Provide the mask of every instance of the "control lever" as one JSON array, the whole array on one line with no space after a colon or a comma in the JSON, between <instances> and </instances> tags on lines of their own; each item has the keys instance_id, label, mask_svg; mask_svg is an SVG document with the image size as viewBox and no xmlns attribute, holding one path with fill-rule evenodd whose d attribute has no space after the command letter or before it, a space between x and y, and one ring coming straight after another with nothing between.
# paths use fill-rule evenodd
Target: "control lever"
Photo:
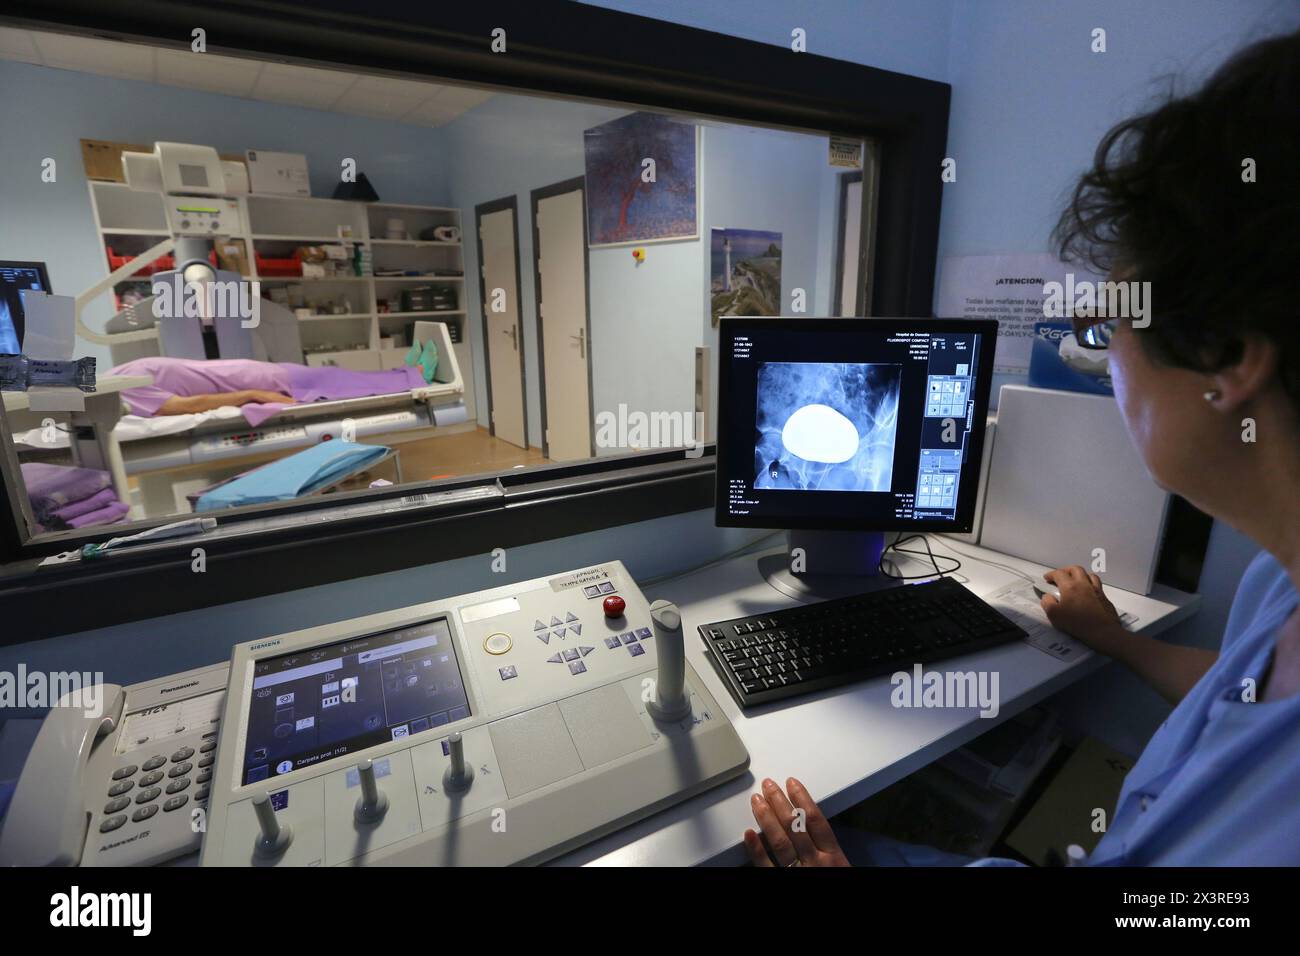
<instances>
[{"instance_id":1,"label":"control lever","mask_svg":"<svg viewBox=\"0 0 1300 956\"><path fill-rule=\"evenodd\" d=\"M465 759L462 737L460 733L453 733L448 739L450 763L443 776L443 786L446 791L457 793L468 790L474 781L474 771L472 766L468 765Z\"/></svg>"},{"instance_id":2,"label":"control lever","mask_svg":"<svg viewBox=\"0 0 1300 956\"><path fill-rule=\"evenodd\" d=\"M658 668L654 699L647 704L647 710L656 721L675 722L691 714L690 698L685 687L685 654L680 612L674 603L664 600L657 600L651 605L650 610L658 656Z\"/></svg>"},{"instance_id":3,"label":"control lever","mask_svg":"<svg viewBox=\"0 0 1300 956\"><path fill-rule=\"evenodd\" d=\"M363 824L374 824L382 820L389 808L389 801L386 795L379 789L372 760L368 758L359 762L356 768L360 779L361 795L355 804L354 815L357 822Z\"/></svg>"},{"instance_id":4,"label":"control lever","mask_svg":"<svg viewBox=\"0 0 1300 956\"><path fill-rule=\"evenodd\" d=\"M255 795L251 800L262 833L255 843L254 851L256 856L262 859L273 859L283 854L292 841L292 828L288 825L281 826L277 818L268 793L264 791Z\"/></svg>"}]
</instances>

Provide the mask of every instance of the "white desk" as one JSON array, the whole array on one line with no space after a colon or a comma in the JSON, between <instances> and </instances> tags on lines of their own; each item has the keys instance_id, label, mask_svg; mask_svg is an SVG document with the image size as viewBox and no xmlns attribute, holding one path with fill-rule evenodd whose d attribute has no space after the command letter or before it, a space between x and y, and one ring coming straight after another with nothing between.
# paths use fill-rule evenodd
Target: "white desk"
<instances>
[{"instance_id":1,"label":"white desk","mask_svg":"<svg viewBox=\"0 0 1300 956\"><path fill-rule=\"evenodd\" d=\"M645 589L647 598L675 600L682 613L689 661L733 722L751 757L749 774L563 856L555 863L636 866L736 864L746 859L740 841L744 828L754 826L749 799L766 776L782 784L790 775L802 780L827 815L836 815L1099 668L1106 660L1094 654L1067 664L1021 641L931 666L927 669L989 670L999 672L1000 712L996 718L979 718L975 709L897 709L890 704L891 685L887 676L759 708L744 716L705 657L696 626L795 605L760 577L753 554ZM1107 594L1118 610L1135 614L1137 633L1156 634L1195 613L1200 597L1161 587L1147 597L1107 587ZM954 577L983 597L1018 579L1014 574L958 555L964 564ZM957 548L1039 577L1047 568L960 542ZM930 568L928 561L900 557L899 574L919 574ZM952 554L944 539L931 535L936 554Z\"/></svg>"}]
</instances>

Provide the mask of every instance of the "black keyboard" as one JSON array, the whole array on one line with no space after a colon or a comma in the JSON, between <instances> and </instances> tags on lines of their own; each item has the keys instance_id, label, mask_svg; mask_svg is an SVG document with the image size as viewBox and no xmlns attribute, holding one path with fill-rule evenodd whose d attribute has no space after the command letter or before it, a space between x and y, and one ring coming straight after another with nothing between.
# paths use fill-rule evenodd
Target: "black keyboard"
<instances>
[{"instance_id":1,"label":"black keyboard","mask_svg":"<svg viewBox=\"0 0 1300 956\"><path fill-rule=\"evenodd\" d=\"M713 664L742 709L885 674L957 656L1028 636L1025 631L952 579L942 578L698 627Z\"/></svg>"}]
</instances>

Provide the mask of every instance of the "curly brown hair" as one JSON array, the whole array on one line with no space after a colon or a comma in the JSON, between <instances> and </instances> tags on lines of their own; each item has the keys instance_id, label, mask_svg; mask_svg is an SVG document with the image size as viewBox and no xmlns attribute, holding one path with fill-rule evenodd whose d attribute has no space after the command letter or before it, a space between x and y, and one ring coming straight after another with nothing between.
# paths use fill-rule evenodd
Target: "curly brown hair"
<instances>
[{"instance_id":1,"label":"curly brown hair","mask_svg":"<svg viewBox=\"0 0 1300 956\"><path fill-rule=\"evenodd\" d=\"M1300 32L1258 42L1234 54L1195 94L1169 98L1157 108L1119 123L1101 139L1091 169L1082 175L1053 232L1053 246L1063 260L1085 265L1101 273L1150 282L1154 307L1151 325L1140 337L1154 360L1199 371L1213 371L1238 360L1245 336L1262 335L1279 347L1281 383L1295 404L1300 401ZM1254 181L1246 174L1253 160Z\"/></svg>"}]
</instances>

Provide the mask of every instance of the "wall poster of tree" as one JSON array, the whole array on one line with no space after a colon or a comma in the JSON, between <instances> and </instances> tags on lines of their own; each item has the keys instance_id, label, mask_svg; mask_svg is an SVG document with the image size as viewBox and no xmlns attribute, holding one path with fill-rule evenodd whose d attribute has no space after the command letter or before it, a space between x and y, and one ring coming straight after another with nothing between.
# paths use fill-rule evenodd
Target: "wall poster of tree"
<instances>
[{"instance_id":1,"label":"wall poster of tree","mask_svg":"<svg viewBox=\"0 0 1300 956\"><path fill-rule=\"evenodd\" d=\"M585 131L584 138L589 241L593 247L697 238L697 178L698 148L697 127L653 113L636 112Z\"/></svg>"}]
</instances>

